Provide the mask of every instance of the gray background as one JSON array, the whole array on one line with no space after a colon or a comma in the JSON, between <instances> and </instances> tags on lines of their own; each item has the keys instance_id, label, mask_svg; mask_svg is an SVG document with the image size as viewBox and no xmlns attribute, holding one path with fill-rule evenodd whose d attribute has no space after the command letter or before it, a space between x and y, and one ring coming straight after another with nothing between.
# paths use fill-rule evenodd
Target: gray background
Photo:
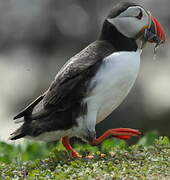
<instances>
[{"instance_id":1,"label":"gray background","mask_svg":"<svg viewBox=\"0 0 170 180\"><path fill-rule=\"evenodd\" d=\"M71 57L97 38L101 28L103 20L114 4L118 2L114 0L36 0L0 0L0 93L0 140L6 140L8 136L18 125L15 125L12 119L14 115L33 100L40 94L45 91L62 65ZM144 0L138 2L155 15L163 25L167 34L167 43L159 49L156 60L153 60L153 45L148 45L142 56L141 69L135 85L129 95L120 107L113 112L104 122L97 126L98 134L111 127L128 127L137 128L144 132L151 130L156 130L162 135L170 135L170 58L169 44L170 14L170 0Z\"/></svg>"}]
</instances>

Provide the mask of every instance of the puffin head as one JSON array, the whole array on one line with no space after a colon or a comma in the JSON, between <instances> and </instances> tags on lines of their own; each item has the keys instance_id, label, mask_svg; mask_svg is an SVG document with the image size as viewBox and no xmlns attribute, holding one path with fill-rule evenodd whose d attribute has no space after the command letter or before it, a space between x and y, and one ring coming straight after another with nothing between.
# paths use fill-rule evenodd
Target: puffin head
<instances>
[{"instance_id":1,"label":"puffin head","mask_svg":"<svg viewBox=\"0 0 170 180\"><path fill-rule=\"evenodd\" d=\"M151 13L139 5L132 3L128 2L120 3L112 9L108 16L107 17L103 26L103 30L107 25L106 29L108 29L108 24L110 29L109 30L110 32L116 28L122 35L128 38L137 40L138 39L142 40L144 42L156 43L156 45L159 45L165 42L166 37L162 26L158 20L153 16L152 17Z\"/></svg>"}]
</instances>

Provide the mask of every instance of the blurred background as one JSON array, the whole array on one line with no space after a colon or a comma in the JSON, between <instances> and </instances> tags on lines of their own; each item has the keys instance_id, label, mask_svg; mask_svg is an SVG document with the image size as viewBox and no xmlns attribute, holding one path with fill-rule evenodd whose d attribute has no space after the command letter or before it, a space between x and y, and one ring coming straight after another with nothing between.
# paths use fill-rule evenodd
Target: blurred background
<instances>
[{"instance_id":1,"label":"blurred background","mask_svg":"<svg viewBox=\"0 0 170 180\"><path fill-rule=\"evenodd\" d=\"M47 89L55 75L64 63L71 57L77 53L98 37L101 29L102 23L107 14L115 3L120 2L117 0L109 0L105 1L99 0L44 0L0 0L0 93L0 140L7 140L10 133L20 125L16 125L12 119L16 114ZM107 119L97 126L98 135L110 127L114 128L119 127L128 127L140 129L143 132L154 130L158 131L162 135L170 136L170 53L169 49L170 45L169 41L170 31L170 13L169 9L170 5L170 0L140 0L139 3L152 12L152 14L158 18L164 27L167 35L167 43L159 48L156 60L153 57L153 45L148 45L142 56L141 67L139 75L134 87L122 105L111 114Z\"/></svg>"}]
</instances>

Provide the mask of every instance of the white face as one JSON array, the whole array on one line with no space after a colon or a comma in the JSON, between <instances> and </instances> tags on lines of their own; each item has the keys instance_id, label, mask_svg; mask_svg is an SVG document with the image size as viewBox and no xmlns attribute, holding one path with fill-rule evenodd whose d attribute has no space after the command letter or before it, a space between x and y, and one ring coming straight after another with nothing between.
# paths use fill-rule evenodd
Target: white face
<instances>
[{"instance_id":1,"label":"white face","mask_svg":"<svg viewBox=\"0 0 170 180\"><path fill-rule=\"evenodd\" d=\"M129 38L133 38L144 29L148 28L150 26L151 22L151 18L149 12L146 11L146 10L139 6L132 6L134 7L130 7L117 16L113 18L108 18L107 20L117 28L117 30L127 37Z\"/></svg>"}]
</instances>

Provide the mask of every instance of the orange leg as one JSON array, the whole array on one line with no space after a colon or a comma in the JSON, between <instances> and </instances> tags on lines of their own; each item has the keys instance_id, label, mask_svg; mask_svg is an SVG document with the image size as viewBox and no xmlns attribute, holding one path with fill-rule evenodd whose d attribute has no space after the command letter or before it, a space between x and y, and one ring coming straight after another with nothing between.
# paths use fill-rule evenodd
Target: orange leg
<instances>
[{"instance_id":1,"label":"orange leg","mask_svg":"<svg viewBox=\"0 0 170 180\"><path fill-rule=\"evenodd\" d=\"M128 128L118 128L116 129L111 129L107 130L104 134L99 137L92 142L90 143L93 145L97 145L101 143L106 139L111 136L115 137L116 138L127 140L134 136L137 136L141 134L141 132L137 130Z\"/></svg>"},{"instance_id":2,"label":"orange leg","mask_svg":"<svg viewBox=\"0 0 170 180\"><path fill-rule=\"evenodd\" d=\"M69 138L68 136L64 136L66 137L62 137L62 143L67 150L71 152L71 156L75 158L82 158L82 154L81 156L75 149L74 150L70 143Z\"/></svg>"}]
</instances>

